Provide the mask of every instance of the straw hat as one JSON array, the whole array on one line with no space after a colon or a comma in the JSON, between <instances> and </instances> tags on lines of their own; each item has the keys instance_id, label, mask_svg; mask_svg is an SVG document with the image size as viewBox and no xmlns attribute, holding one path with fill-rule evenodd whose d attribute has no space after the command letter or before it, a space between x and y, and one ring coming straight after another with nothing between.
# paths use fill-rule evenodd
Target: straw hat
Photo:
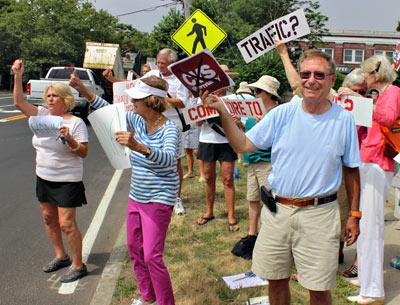
<instances>
[{"instance_id":1,"label":"straw hat","mask_svg":"<svg viewBox=\"0 0 400 305\"><path fill-rule=\"evenodd\" d=\"M248 83L244 81L245 82L240 82L239 87L236 91L236 94L248 94L253 95L252 91L251 90L248 86Z\"/></svg>"},{"instance_id":2,"label":"straw hat","mask_svg":"<svg viewBox=\"0 0 400 305\"><path fill-rule=\"evenodd\" d=\"M237 72L230 71L228 66L224 64L223 64L221 65L220 66L220 67L227 75L233 79L238 77L240 74Z\"/></svg>"},{"instance_id":3,"label":"straw hat","mask_svg":"<svg viewBox=\"0 0 400 305\"><path fill-rule=\"evenodd\" d=\"M259 80L255 82L248 85L248 87L253 88L257 88L267 92L279 98L281 98L280 97L277 92L280 86L280 82L275 78L271 76L267 75L263 75Z\"/></svg>"}]
</instances>

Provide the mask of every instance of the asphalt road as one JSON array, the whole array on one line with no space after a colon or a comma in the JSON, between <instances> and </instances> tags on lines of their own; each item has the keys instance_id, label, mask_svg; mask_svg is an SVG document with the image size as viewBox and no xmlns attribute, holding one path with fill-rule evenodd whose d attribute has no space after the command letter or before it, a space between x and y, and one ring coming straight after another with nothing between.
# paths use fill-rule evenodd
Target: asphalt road
<instances>
[{"instance_id":1,"label":"asphalt road","mask_svg":"<svg viewBox=\"0 0 400 305\"><path fill-rule=\"evenodd\" d=\"M85 238L88 254L87 264L90 275L78 281L77 285L73 287L67 285L62 286L58 279L64 270L51 274L46 274L41 271L42 266L52 259L54 254L43 227L38 204L35 194L35 172L34 151L31 144L32 134L28 127L27 119L21 117L21 113L14 108L9 94L0 93L0 262L0 305L85 305L90 303L103 269L109 257L111 251L123 222L129 186L129 171L125 170L116 186L116 190L106 211L104 218L94 216L100 205L106 190L115 171L110 165L92 130L89 125L89 154L84 163L84 180L88 205L78 209L77 213L79 226L82 234ZM97 223L99 231L93 230ZM93 239L93 246L90 246Z\"/></svg>"}]
</instances>

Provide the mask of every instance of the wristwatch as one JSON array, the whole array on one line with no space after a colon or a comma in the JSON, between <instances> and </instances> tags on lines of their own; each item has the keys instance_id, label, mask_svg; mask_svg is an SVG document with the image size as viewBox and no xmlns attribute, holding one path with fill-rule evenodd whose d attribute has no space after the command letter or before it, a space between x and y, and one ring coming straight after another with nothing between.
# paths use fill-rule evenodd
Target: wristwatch
<instances>
[{"instance_id":1,"label":"wristwatch","mask_svg":"<svg viewBox=\"0 0 400 305\"><path fill-rule=\"evenodd\" d=\"M361 211L357 210L351 210L350 212L350 216L358 219L361 219L362 215Z\"/></svg>"},{"instance_id":2,"label":"wristwatch","mask_svg":"<svg viewBox=\"0 0 400 305\"><path fill-rule=\"evenodd\" d=\"M151 152L151 148L147 147L146 152L142 154L146 157L147 158L150 156Z\"/></svg>"}]
</instances>

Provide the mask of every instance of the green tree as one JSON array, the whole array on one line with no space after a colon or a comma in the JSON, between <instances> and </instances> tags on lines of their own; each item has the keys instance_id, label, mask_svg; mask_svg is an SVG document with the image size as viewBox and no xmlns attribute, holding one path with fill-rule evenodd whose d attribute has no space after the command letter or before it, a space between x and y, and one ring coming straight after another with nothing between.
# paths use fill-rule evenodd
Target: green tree
<instances>
[{"instance_id":1,"label":"green tree","mask_svg":"<svg viewBox=\"0 0 400 305\"><path fill-rule=\"evenodd\" d=\"M81 66L83 61L85 46L85 41L108 42L118 42L123 32L116 18L101 9L98 13L90 2L74 0L12 0L0 2L8 4L0 8L0 30L6 42L6 49L15 49L4 57L2 53L6 51L1 47L0 58L6 58L11 64L13 58L22 57L26 63L27 77L35 77L42 76L50 66L57 65L71 64Z\"/></svg>"},{"instance_id":2,"label":"green tree","mask_svg":"<svg viewBox=\"0 0 400 305\"><path fill-rule=\"evenodd\" d=\"M150 55L155 56L160 49L165 48L173 48L178 52L180 57L183 57L185 53L176 46L172 41L171 36L180 26L185 20L184 16L181 12L171 9L168 14L168 15L163 17L161 21L156 25L150 35L149 40L149 47Z\"/></svg>"}]
</instances>

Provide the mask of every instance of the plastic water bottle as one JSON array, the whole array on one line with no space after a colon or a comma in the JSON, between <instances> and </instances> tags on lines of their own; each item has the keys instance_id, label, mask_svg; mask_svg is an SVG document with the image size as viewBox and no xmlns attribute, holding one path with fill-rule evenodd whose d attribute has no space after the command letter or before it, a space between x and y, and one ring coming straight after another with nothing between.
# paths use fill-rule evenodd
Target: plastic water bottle
<instances>
[{"instance_id":1,"label":"plastic water bottle","mask_svg":"<svg viewBox=\"0 0 400 305\"><path fill-rule=\"evenodd\" d=\"M239 179L240 177L239 170L236 166L234 169L234 179Z\"/></svg>"}]
</instances>

